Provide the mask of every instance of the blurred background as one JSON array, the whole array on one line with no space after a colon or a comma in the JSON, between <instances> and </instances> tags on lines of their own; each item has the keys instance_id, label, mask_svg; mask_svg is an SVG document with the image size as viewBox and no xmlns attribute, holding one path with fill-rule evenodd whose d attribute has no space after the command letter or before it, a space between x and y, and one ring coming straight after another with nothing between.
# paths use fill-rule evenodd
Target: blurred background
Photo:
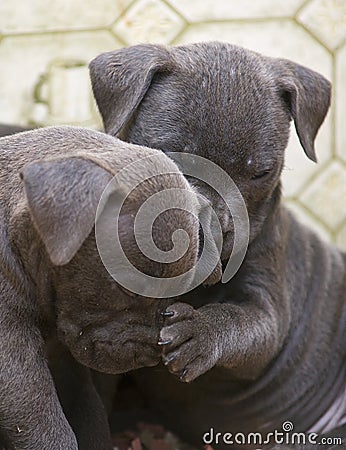
<instances>
[{"instance_id":1,"label":"blurred background","mask_svg":"<svg viewBox=\"0 0 346 450\"><path fill-rule=\"evenodd\" d=\"M89 61L99 53L134 44L147 42L175 45L197 41L220 40L243 46L267 55L288 58L316 70L333 82L333 104L316 142L319 165L312 163L304 155L293 128L283 176L285 200L304 222L308 223L327 239L336 243L346 249L346 0L49 0L0 0L0 122L37 126L57 124L71 124L96 128L102 126L92 96L87 67Z\"/></svg>"}]
</instances>

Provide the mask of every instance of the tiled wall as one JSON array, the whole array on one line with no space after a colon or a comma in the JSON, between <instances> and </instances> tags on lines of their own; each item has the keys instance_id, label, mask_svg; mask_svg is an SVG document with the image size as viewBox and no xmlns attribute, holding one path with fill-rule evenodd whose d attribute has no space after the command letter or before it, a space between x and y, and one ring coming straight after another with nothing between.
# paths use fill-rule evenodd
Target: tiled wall
<instances>
[{"instance_id":1,"label":"tiled wall","mask_svg":"<svg viewBox=\"0 0 346 450\"><path fill-rule=\"evenodd\" d=\"M284 191L287 201L303 220L309 223L327 238L346 248L346 0L111 0L1 0L0 5L0 121L25 124L29 123L39 125L69 123L97 127L100 123L91 93L87 67L88 61L101 52L141 42L153 42L176 44L205 40L222 40L245 46L268 55L289 58L319 71L333 82L334 88L332 107L317 140L318 166L305 158L293 129L284 172Z\"/></svg>"}]
</instances>

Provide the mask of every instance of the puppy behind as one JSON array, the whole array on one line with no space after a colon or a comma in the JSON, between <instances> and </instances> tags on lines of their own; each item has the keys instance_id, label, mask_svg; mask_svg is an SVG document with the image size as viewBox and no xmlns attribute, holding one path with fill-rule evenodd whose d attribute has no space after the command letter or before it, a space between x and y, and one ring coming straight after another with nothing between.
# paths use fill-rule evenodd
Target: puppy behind
<instances>
[{"instance_id":1,"label":"puppy behind","mask_svg":"<svg viewBox=\"0 0 346 450\"><path fill-rule=\"evenodd\" d=\"M230 282L196 290L182 297L181 302L168 307L166 322L161 332L164 362L170 371L143 369L136 375L149 404L157 410L168 427L196 445L203 446L202 437L212 426L216 432L269 433L280 429L286 420L292 421L295 431L327 432L346 425L346 254L324 242L310 230L298 222L281 202L281 174L292 119L304 151L311 160L317 160L313 142L330 106L331 85L322 75L289 60L268 57L227 43L207 42L182 46L139 45L99 55L89 65L94 94L107 132L130 142L167 151L182 151L204 156L223 168L236 183L244 198L250 218L250 244L242 267ZM235 232L231 215L219 197L207 187L196 183L197 188L211 201L219 218L223 233L222 258L225 264L230 256ZM258 448L254 443L242 446L234 444L234 448ZM218 448L228 448L225 442L220 441Z\"/></svg>"}]
</instances>

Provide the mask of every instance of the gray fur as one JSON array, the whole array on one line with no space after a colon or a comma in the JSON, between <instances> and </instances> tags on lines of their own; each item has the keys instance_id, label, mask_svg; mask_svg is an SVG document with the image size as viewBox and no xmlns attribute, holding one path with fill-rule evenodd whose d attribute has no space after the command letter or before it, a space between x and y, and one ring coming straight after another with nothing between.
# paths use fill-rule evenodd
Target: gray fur
<instances>
[{"instance_id":1,"label":"gray fur","mask_svg":"<svg viewBox=\"0 0 346 450\"><path fill-rule=\"evenodd\" d=\"M27 131L31 129L31 128L21 126L17 125L0 123L0 137L8 136L14 134L21 132Z\"/></svg>"},{"instance_id":2,"label":"gray fur","mask_svg":"<svg viewBox=\"0 0 346 450\"><path fill-rule=\"evenodd\" d=\"M125 165L149 155L158 154L161 166L174 174L149 179L130 194L120 221L120 233L124 238L124 251L148 274L169 277L194 267L198 251L198 222L180 210L171 210L165 218L165 226L159 226L153 237L158 246L167 247L171 241L172 232L178 227L184 228L190 237L190 247L178 263L162 265L143 258L131 240L132 218L143 200L153 193L174 187L192 190L174 163L160 152L125 143L103 133L72 127L49 127L0 139L1 216L0 253L1 259L0 282L1 296L0 319L0 435L0 447L30 450L70 450L78 448L88 450L112 450L105 411L94 386L89 368L115 374L146 366L156 365L161 357L157 343L163 322L160 314L170 302L136 296L121 288L106 271L97 252L93 230L96 210L101 194L111 178ZM143 160L142 173L150 176L152 167Z\"/></svg>"},{"instance_id":3,"label":"gray fur","mask_svg":"<svg viewBox=\"0 0 346 450\"><path fill-rule=\"evenodd\" d=\"M91 62L90 70L94 93L107 132L130 142L167 151L185 151L203 156L220 165L236 182L247 204L251 226L250 244L244 263L237 274L227 285L217 284L207 289L198 288L167 309L175 314L167 319L161 333L163 344L163 360L174 377L165 370L143 369L136 375L150 405L159 411L167 426L197 445L201 445L202 435L212 426L218 431L269 432L280 428L284 420L292 420L296 431L308 431L329 409L346 388L346 258L344 253L321 240L317 235L297 221L281 202L280 176L292 118L306 156L315 161L314 140L327 112L330 101L330 83L320 74L288 60L270 58L229 44L213 42L174 47L139 45L100 55ZM195 184L209 198L217 211L224 233L223 261L229 257L233 240L232 222L221 200L205 187ZM338 411L339 416L346 415L346 411Z\"/></svg>"}]
</instances>

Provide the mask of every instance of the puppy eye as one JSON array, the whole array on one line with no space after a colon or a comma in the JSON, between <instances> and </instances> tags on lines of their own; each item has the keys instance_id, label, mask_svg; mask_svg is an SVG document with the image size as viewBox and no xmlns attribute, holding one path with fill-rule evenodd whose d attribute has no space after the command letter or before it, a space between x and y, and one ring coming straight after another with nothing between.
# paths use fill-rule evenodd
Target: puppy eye
<instances>
[{"instance_id":1,"label":"puppy eye","mask_svg":"<svg viewBox=\"0 0 346 450\"><path fill-rule=\"evenodd\" d=\"M254 174L251 178L253 180L258 180L264 178L268 175L269 175L271 171L268 169L261 171Z\"/></svg>"}]
</instances>

